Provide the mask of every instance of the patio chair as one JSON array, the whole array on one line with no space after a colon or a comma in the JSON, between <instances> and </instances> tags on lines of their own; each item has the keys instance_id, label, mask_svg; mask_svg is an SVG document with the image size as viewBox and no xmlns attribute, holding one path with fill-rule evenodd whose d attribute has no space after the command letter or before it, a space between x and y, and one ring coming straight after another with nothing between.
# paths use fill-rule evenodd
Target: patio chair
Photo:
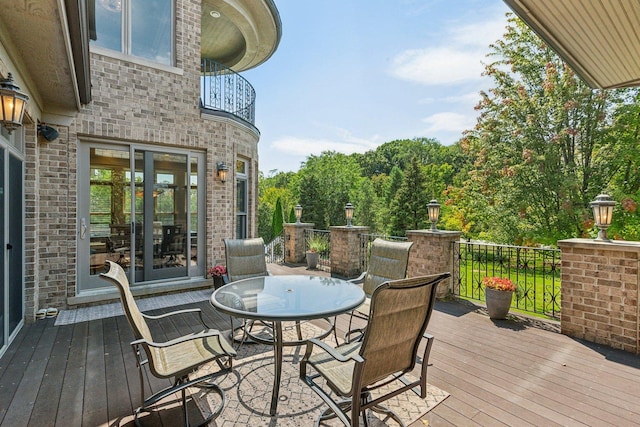
<instances>
[{"instance_id":1,"label":"patio chair","mask_svg":"<svg viewBox=\"0 0 640 427\"><path fill-rule=\"evenodd\" d=\"M113 283L118 289L123 309L135 339L131 344L136 359L139 372L142 405L135 410L135 424L139 425L138 418L140 411L149 412L152 406L173 393L180 392L185 425L189 425L188 413L186 405L186 389L190 387L205 388L220 395L220 403L201 425L206 424L222 411L225 401L224 391L211 381L216 377L232 370L232 358L236 356L236 352L218 330L210 329L206 326L199 309L180 310L156 316L150 316L140 312L129 286L129 281L122 267L115 262L107 261L108 272L101 273L101 277ZM204 330L164 342L156 342L152 336L146 321L148 319L160 320L175 315L185 313L198 313ZM145 399L143 365L148 365L148 371L156 377L173 379L171 386L157 392ZM214 360L221 369L190 379L189 375L205 364Z\"/></svg>"},{"instance_id":2,"label":"patio chair","mask_svg":"<svg viewBox=\"0 0 640 427\"><path fill-rule=\"evenodd\" d=\"M451 276L449 272L433 275L386 282L380 285L373 291L368 325L361 341L346 343L334 348L321 341L314 339L308 341L304 357L300 363L300 377L330 407L317 418L316 427L322 421L337 417L347 426L359 426L361 414L367 425L365 410L370 409L405 425L396 414L379 404L401 393L412 390L424 400L427 392L427 373L428 359L434 338L425 332L432 313L438 283ZM412 371L416 364L419 346L426 339L422 358L419 378L410 378L403 376ZM391 391L385 390L382 395L373 398L371 392L385 386L393 387ZM309 367L315 369L315 374L307 373ZM419 387L419 392L413 387Z\"/></svg>"},{"instance_id":3,"label":"patio chair","mask_svg":"<svg viewBox=\"0 0 640 427\"><path fill-rule=\"evenodd\" d=\"M371 248L368 271L362 273L358 278L350 280L353 283L362 284L366 299L364 303L351 312L348 329L345 335L345 341L350 342L351 336L357 333L362 334L362 328L351 329L353 317L360 318L366 320L368 319L371 296L376 288L385 281L404 279L406 276L410 250L414 242L407 242L387 241L376 237L371 246Z\"/></svg>"},{"instance_id":4,"label":"patio chair","mask_svg":"<svg viewBox=\"0 0 640 427\"><path fill-rule=\"evenodd\" d=\"M266 264L264 239L260 238L254 238L252 239L224 239L227 275L222 277L226 283L252 277L259 277L269 275Z\"/></svg>"}]
</instances>

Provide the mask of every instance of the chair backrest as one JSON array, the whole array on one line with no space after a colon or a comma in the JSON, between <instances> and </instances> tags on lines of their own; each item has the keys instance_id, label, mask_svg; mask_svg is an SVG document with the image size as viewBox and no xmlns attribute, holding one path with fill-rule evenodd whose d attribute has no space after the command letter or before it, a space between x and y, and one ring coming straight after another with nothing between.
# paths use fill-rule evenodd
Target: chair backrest
<instances>
[{"instance_id":1,"label":"chair backrest","mask_svg":"<svg viewBox=\"0 0 640 427\"><path fill-rule=\"evenodd\" d=\"M224 239L227 275L230 281L235 281L247 278L264 276L268 275L265 256L265 246L263 238L254 238L252 239Z\"/></svg>"},{"instance_id":2,"label":"chair backrest","mask_svg":"<svg viewBox=\"0 0 640 427\"><path fill-rule=\"evenodd\" d=\"M125 272L119 264L107 260L108 271L100 274L101 278L105 279L116 285L120 295L120 299L123 307L124 312L136 340L140 339L144 339L150 342L154 342L147 324L139 309L131 292L129 282Z\"/></svg>"},{"instance_id":3,"label":"chair backrest","mask_svg":"<svg viewBox=\"0 0 640 427\"><path fill-rule=\"evenodd\" d=\"M363 289L366 295L371 296L376 287L384 282L392 280L404 279L406 276L410 250L414 242L394 242L376 238L372 244L368 270L365 276L363 284Z\"/></svg>"},{"instance_id":4,"label":"chair backrest","mask_svg":"<svg viewBox=\"0 0 640 427\"><path fill-rule=\"evenodd\" d=\"M450 277L450 273L437 274L386 282L376 288L372 296L368 322L360 350L360 354L366 361L362 374L360 385L364 386L372 384L395 373L401 372L405 373L411 371L415 366L419 344L426 329L431 316L435 301L437 285L443 280Z\"/></svg>"}]
</instances>

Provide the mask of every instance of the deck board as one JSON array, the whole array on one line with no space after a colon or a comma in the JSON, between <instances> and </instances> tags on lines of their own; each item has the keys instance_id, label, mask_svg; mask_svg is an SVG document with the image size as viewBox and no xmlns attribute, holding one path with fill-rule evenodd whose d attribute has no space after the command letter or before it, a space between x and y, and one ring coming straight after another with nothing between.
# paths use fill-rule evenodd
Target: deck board
<instances>
[{"instance_id":1,"label":"deck board","mask_svg":"<svg viewBox=\"0 0 640 427\"><path fill-rule=\"evenodd\" d=\"M438 426L593 426L606 425L629 426L640 424L640 358L636 355L572 339L557 332L557 326L522 320L492 321L476 307L466 302L437 302L428 331L436 337L429 362L428 381L452 395L411 427ZM0 360L0 425L33 425L82 426L132 425L132 410L139 405L139 379L130 343L133 338L125 317L117 317L54 327L54 319L45 319L25 326ZM196 314L150 326L159 341L199 330ZM180 409L174 408L143 416L143 425L168 426L180 423ZM229 330L229 317L215 311L206 300L192 305L201 308L207 325L222 330ZM144 386L156 391L170 382L150 377ZM348 323L348 317L343 315L337 321L340 338ZM291 270L278 266L277 272L304 274L305 270ZM175 307L152 311L157 314L184 307Z\"/></svg>"}]
</instances>

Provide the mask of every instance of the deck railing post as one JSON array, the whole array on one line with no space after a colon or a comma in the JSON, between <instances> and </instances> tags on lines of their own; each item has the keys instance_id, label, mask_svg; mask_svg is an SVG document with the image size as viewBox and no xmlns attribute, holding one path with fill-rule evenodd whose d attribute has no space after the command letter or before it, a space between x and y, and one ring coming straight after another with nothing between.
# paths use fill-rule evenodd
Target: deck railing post
<instances>
[{"instance_id":1,"label":"deck railing post","mask_svg":"<svg viewBox=\"0 0 640 427\"><path fill-rule=\"evenodd\" d=\"M285 245L285 263L305 263L305 230L313 230L315 223L284 223Z\"/></svg>"},{"instance_id":2,"label":"deck railing post","mask_svg":"<svg viewBox=\"0 0 640 427\"><path fill-rule=\"evenodd\" d=\"M361 273L360 256L360 234L368 233L370 227L358 226L331 226L330 231L331 249L330 247L331 270L332 276L351 278L356 277Z\"/></svg>"},{"instance_id":3,"label":"deck railing post","mask_svg":"<svg viewBox=\"0 0 640 427\"><path fill-rule=\"evenodd\" d=\"M442 272L453 272L453 242L459 240L462 233L457 231L429 230L407 230L406 234L408 240L414 242L413 246L410 253L408 269L408 277L434 274ZM449 278L438 285L436 297L440 299L445 297L451 293L452 280Z\"/></svg>"}]
</instances>

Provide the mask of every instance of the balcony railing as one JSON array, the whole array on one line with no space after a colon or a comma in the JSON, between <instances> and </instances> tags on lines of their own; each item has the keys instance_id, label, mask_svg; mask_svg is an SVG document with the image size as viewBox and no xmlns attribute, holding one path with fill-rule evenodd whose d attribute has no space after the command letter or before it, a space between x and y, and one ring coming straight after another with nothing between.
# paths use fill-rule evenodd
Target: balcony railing
<instances>
[{"instance_id":1,"label":"balcony railing","mask_svg":"<svg viewBox=\"0 0 640 427\"><path fill-rule=\"evenodd\" d=\"M226 112L255 126L255 90L249 82L237 73L221 64L209 59L204 58L201 64L202 69L201 84L201 104L203 108L216 111Z\"/></svg>"}]
</instances>

